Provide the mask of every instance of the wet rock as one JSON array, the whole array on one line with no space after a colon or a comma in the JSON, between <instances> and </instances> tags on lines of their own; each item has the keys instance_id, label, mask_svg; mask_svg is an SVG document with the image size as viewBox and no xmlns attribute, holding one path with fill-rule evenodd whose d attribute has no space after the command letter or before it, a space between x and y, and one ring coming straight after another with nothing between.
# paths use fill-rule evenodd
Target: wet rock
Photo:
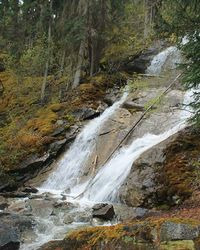
<instances>
[{"instance_id":1,"label":"wet rock","mask_svg":"<svg viewBox=\"0 0 200 250\"><path fill-rule=\"evenodd\" d=\"M50 145L49 149L49 153L54 156L56 156L66 143L67 141L67 139L62 139L64 140L60 140L55 142L51 144Z\"/></svg>"},{"instance_id":2,"label":"wet rock","mask_svg":"<svg viewBox=\"0 0 200 250\"><path fill-rule=\"evenodd\" d=\"M18 250L20 246L20 242L19 233L16 229L10 227L4 224L0 224L0 249L3 250Z\"/></svg>"},{"instance_id":3,"label":"wet rock","mask_svg":"<svg viewBox=\"0 0 200 250\"><path fill-rule=\"evenodd\" d=\"M25 187L22 191L26 193L37 193L38 191L39 190L33 187L27 187L29 186Z\"/></svg>"},{"instance_id":4,"label":"wet rock","mask_svg":"<svg viewBox=\"0 0 200 250\"><path fill-rule=\"evenodd\" d=\"M43 218L47 217L51 215L53 211L53 207L54 201L48 200L39 200L31 199L26 201L26 207L28 207L29 208L31 213L35 216L43 217Z\"/></svg>"},{"instance_id":5,"label":"wet rock","mask_svg":"<svg viewBox=\"0 0 200 250\"><path fill-rule=\"evenodd\" d=\"M129 73L137 72L138 73L145 73L146 70L154 56L155 55L158 53L158 49L156 48L151 48L134 57L131 61L127 62L122 66L122 70L123 70Z\"/></svg>"},{"instance_id":6,"label":"wet rock","mask_svg":"<svg viewBox=\"0 0 200 250\"><path fill-rule=\"evenodd\" d=\"M118 219L118 220L123 221L131 220L132 219L136 218L140 218L146 215L150 212L148 209L142 208L137 207L139 208L137 208L129 207L125 205L114 205L114 210L116 215Z\"/></svg>"},{"instance_id":7,"label":"wet rock","mask_svg":"<svg viewBox=\"0 0 200 250\"><path fill-rule=\"evenodd\" d=\"M93 218L99 218L105 220L112 220L114 218L115 214L114 208L112 204L108 204L100 203L102 204L97 204L92 208L93 210L92 214Z\"/></svg>"},{"instance_id":8,"label":"wet rock","mask_svg":"<svg viewBox=\"0 0 200 250\"><path fill-rule=\"evenodd\" d=\"M92 219L92 210L88 208L87 211L79 211L78 213L74 214L74 222L81 222L86 223L91 221Z\"/></svg>"},{"instance_id":9,"label":"wet rock","mask_svg":"<svg viewBox=\"0 0 200 250\"><path fill-rule=\"evenodd\" d=\"M30 195L29 200L32 199L43 199L44 197L44 195L42 194L31 194L31 197Z\"/></svg>"},{"instance_id":10,"label":"wet rock","mask_svg":"<svg viewBox=\"0 0 200 250\"><path fill-rule=\"evenodd\" d=\"M73 208L76 206L72 203L68 202L64 201L65 202L56 202L53 204L54 208L62 209L63 210L67 210L68 208L68 210Z\"/></svg>"},{"instance_id":11,"label":"wet rock","mask_svg":"<svg viewBox=\"0 0 200 250\"><path fill-rule=\"evenodd\" d=\"M66 133L65 136L67 140L67 143L73 141L77 135L79 131L79 126L75 125L71 127L70 128Z\"/></svg>"},{"instance_id":12,"label":"wet rock","mask_svg":"<svg viewBox=\"0 0 200 250\"><path fill-rule=\"evenodd\" d=\"M76 110L71 114L76 118L74 119L81 120L88 120L98 117L100 114L100 112L98 112L95 110L91 108L81 108Z\"/></svg>"},{"instance_id":13,"label":"wet rock","mask_svg":"<svg viewBox=\"0 0 200 250\"><path fill-rule=\"evenodd\" d=\"M182 240L192 240L196 238L200 235L200 226L191 225L191 224L176 223L168 221L169 222L165 222L161 225L160 232L160 237L161 241Z\"/></svg>"},{"instance_id":14,"label":"wet rock","mask_svg":"<svg viewBox=\"0 0 200 250\"><path fill-rule=\"evenodd\" d=\"M121 187L119 193L120 193L120 197L123 202L129 206L134 207L143 207L150 208L154 206L158 202L157 195L157 191L161 187L155 182L157 174L157 170L161 171L162 167L164 163L165 157L164 151L169 143L173 141L177 137L174 134L173 136L162 142L154 146L150 149L143 153L133 164L131 171L129 175Z\"/></svg>"}]
</instances>

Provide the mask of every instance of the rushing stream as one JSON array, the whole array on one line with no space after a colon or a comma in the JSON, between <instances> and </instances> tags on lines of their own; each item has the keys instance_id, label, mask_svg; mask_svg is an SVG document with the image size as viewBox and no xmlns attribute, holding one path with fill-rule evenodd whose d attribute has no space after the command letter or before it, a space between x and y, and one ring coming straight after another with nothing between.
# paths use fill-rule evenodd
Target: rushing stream
<instances>
[{"instance_id":1,"label":"rushing stream","mask_svg":"<svg viewBox=\"0 0 200 250\"><path fill-rule=\"evenodd\" d=\"M86 210L93 204L99 202L120 202L118 198L118 190L128 176L134 161L140 157L145 151L165 140L182 129L187 125L187 119L191 116L191 112L183 110L173 113L177 118L175 124L173 118L167 129L159 134L146 133L142 137L134 139L130 144L124 146L114 154L112 158L93 175L89 177L86 181L82 182L80 180L83 174L85 165L94 149L95 145L100 129L107 120L119 109L121 105L126 99L128 94L124 93L121 99L106 110L100 117L96 118L86 125L70 148L57 163L54 171L43 184L39 187L40 193L49 192L58 195L66 195L70 201L76 204L76 207L71 210L75 213ZM62 222L62 213L56 224L51 218L42 218L37 217L38 225L36 225L36 240L30 244L23 245L21 249L35 249L49 240L62 237L67 230L78 227L80 223L77 222L70 225L64 225ZM151 64L147 70L147 74L154 74L159 75L162 71L165 63L170 61L171 67L174 68L176 63L180 61L180 53L176 47L169 47L154 57ZM192 91L185 92L183 103L186 104L190 103L192 99ZM41 224L43 228L41 231Z\"/></svg>"}]
</instances>

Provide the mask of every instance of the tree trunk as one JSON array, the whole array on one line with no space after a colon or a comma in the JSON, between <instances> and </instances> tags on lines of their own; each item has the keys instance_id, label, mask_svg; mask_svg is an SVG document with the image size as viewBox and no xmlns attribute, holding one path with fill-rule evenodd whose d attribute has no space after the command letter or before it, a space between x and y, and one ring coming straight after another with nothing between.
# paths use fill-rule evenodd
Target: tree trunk
<instances>
[{"instance_id":1,"label":"tree trunk","mask_svg":"<svg viewBox=\"0 0 200 250\"><path fill-rule=\"evenodd\" d=\"M144 0L145 17L144 24L144 38L147 38L151 30L152 30L153 24L155 22L155 18L157 14L158 10L158 7L161 7L162 3L162 0Z\"/></svg>"},{"instance_id":2,"label":"tree trunk","mask_svg":"<svg viewBox=\"0 0 200 250\"><path fill-rule=\"evenodd\" d=\"M78 55L78 61L76 70L73 83L72 88L76 88L79 85L81 77L81 73L83 64L84 57L85 45L85 40L84 38L81 42Z\"/></svg>"},{"instance_id":3,"label":"tree trunk","mask_svg":"<svg viewBox=\"0 0 200 250\"><path fill-rule=\"evenodd\" d=\"M52 10L53 0L51 0L50 3L50 17L49 21L48 36L48 44L47 55L47 59L45 67L44 76L43 82L41 90L41 103L44 104L45 102L45 96L47 81L49 66L51 50L51 39L52 25L51 21L52 15Z\"/></svg>"},{"instance_id":4,"label":"tree trunk","mask_svg":"<svg viewBox=\"0 0 200 250\"><path fill-rule=\"evenodd\" d=\"M62 77L63 75L65 62L66 52L65 48L62 55L60 70L60 72L59 76Z\"/></svg>"}]
</instances>

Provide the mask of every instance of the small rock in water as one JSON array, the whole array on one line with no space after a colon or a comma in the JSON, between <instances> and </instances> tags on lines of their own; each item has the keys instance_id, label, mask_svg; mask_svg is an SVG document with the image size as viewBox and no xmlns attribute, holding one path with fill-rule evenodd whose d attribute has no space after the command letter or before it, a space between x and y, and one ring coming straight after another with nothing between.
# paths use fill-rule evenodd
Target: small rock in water
<instances>
[{"instance_id":1,"label":"small rock in water","mask_svg":"<svg viewBox=\"0 0 200 250\"><path fill-rule=\"evenodd\" d=\"M74 221L77 222L81 222L86 223L91 221L92 220L91 216L92 218L91 211L86 211L88 212L84 211L86 212L79 212L79 213L75 215Z\"/></svg>"},{"instance_id":2,"label":"small rock in water","mask_svg":"<svg viewBox=\"0 0 200 250\"><path fill-rule=\"evenodd\" d=\"M105 220L112 220L114 218L115 214L114 208L112 204L100 203L102 204L97 204L93 206L93 210L92 214L93 218L99 218Z\"/></svg>"},{"instance_id":3,"label":"small rock in water","mask_svg":"<svg viewBox=\"0 0 200 250\"><path fill-rule=\"evenodd\" d=\"M74 220L72 216L70 215L66 215L64 218L63 223L66 224L72 224Z\"/></svg>"}]
</instances>

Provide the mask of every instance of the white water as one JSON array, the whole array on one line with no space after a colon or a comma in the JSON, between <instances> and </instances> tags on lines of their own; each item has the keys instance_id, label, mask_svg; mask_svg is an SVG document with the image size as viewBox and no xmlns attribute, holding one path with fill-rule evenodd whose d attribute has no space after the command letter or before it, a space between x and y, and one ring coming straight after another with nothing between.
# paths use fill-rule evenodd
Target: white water
<instances>
[{"instance_id":1,"label":"white water","mask_svg":"<svg viewBox=\"0 0 200 250\"><path fill-rule=\"evenodd\" d=\"M120 106L126 99L127 93L125 92L120 100L115 103L110 107L106 109L100 117L96 118L86 125L82 132L80 133L71 147L64 155L61 160L57 163L58 167L51 175L43 184L40 188L41 189L58 190L63 191L70 188L70 189L74 186L79 183L79 177L81 177L84 170L84 165L93 151L95 147L96 139L98 136L99 130L102 126L109 118Z\"/></svg>"}]
</instances>

